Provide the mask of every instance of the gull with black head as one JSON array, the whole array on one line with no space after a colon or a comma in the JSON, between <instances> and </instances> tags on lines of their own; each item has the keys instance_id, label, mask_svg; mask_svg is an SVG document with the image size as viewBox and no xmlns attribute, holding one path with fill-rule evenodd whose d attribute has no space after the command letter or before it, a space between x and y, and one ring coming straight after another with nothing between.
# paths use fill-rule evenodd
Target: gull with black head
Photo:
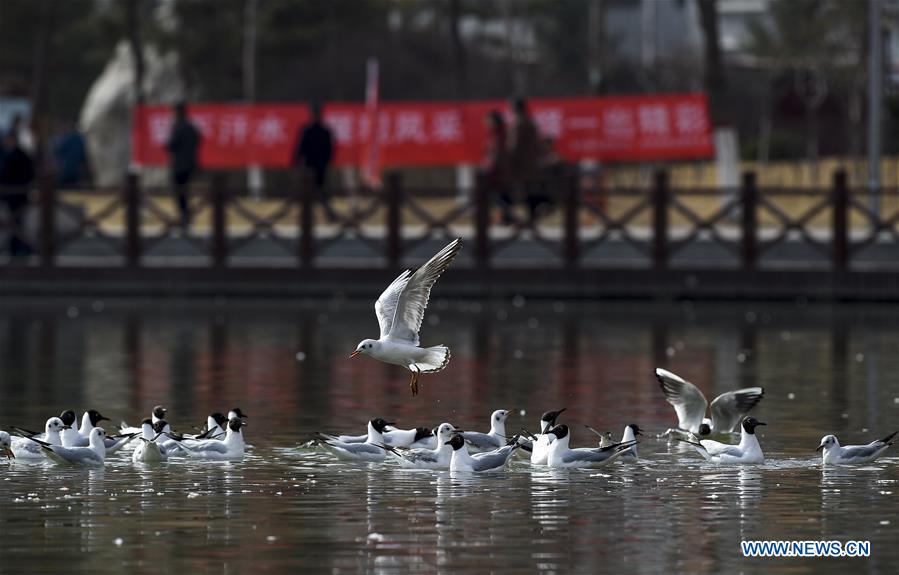
<instances>
[{"instance_id":1,"label":"gull with black head","mask_svg":"<svg viewBox=\"0 0 899 575\"><path fill-rule=\"evenodd\" d=\"M689 444L709 462L723 464L759 464L764 463L764 456L755 432L757 427L767 425L751 416L743 419L740 443L736 446L711 440L697 441L677 438L681 441Z\"/></svg>"},{"instance_id":2,"label":"gull with black head","mask_svg":"<svg viewBox=\"0 0 899 575\"><path fill-rule=\"evenodd\" d=\"M553 436L548 450L547 461L548 466L554 468L568 468L597 467L605 466L614 461L624 453L627 449L636 444L636 441L611 445L607 447L593 448L570 448L570 429L566 424L560 424L549 430L548 434Z\"/></svg>"},{"instance_id":3,"label":"gull with black head","mask_svg":"<svg viewBox=\"0 0 899 575\"><path fill-rule=\"evenodd\" d=\"M337 437L322 433L317 433L316 437L322 445L339 459L345 460L373 462L382 461L387 458L383 433L388 426L392 424L381 418L376 418L368 422L368 433L366 441L362 443L348 443L340 441Z\"/></svg>"},{"instance_id":4,"label":"gull with black head","mask_svg":"<svg viewBox=\"0 0 899 575\"><path fill-rule=\"evenodd\" d=\"M450 472L482 472L503 469L516 449L520 447L517 439L495 450L481 453L470 454L467 448L466 442L462 435L457 434L445 443L453 448L450 464Z\"/></svg>"},{"instance_id":5,"label":"gull with black head","mask_svg":"<svg viewBox=\"0 0 899 575\"><path fill-rule=\"evenodd\" d=\"M750 387L724 393L716 397L710 405L698 387L682 378L659 367L654 373L667 400L675 409L678 419L678 429L671 429L663 435L675 436L680 435L690 437L685 432L703 437L714 434L729 434L762 399L765 390L761 387ZM709 409L711 413L711 419L705 416Z\"/></svg>"},{"instance_id":6,"label":"gull with black head","mask_svg":"<svg viewBox=\"0 0 899 575\"><path fill-rule=\"evenodd\" d=\"M459 431L451 423L443 423L437 427L436 434L437 446L432 449L421 448L405 449L388 446L383 446L398 462L403 468L418 469L449 469L452 457L453 449L449 442L454 432Z\"/></svg>"}]
</instances>

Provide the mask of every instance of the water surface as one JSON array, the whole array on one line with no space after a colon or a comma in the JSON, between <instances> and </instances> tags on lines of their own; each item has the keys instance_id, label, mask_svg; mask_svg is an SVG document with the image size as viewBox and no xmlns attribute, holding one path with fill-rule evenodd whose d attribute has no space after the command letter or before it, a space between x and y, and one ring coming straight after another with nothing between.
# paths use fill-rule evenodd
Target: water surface
<instances>
[{"instance_id":1,"label":"water surface","mask_svg":"<svg viewBox=\"0 0 899 575\"><path fill-rule=\"evenodd\" d=\"M814 450L823 434L835 433L845 442L867 441L899 428L899 307L732 303L726 304L524 301L432 301L422 343L450 345L454 354L446 372L424 377L421 395L411 399L405 372L364 358L346 359L359 340L377 335L369 301L327 301L3 301L0 305L0 426L40 427L45 418L66 408L96 408L114 420L140 421L154 404L165 404L174 427L188 431L211 411L240 406L249 414L246 436L253 447L244 461L228 463L173 462L151 467L132 465L129 453L114 457L102 470L76 470L19 461L0 463L0 573L117 571L190 573L403 572L585 572L798 573L893 572L899 558L899 452L866 467L822 469ZM509 419L509 431L536 427L541 411L567 407L562 419L573 427L573 446L593 442L583 423L619 434L628 422L658 433L676 422L651 373L658 364L694 381L710 396L739 386L763 385L767 393L755 415L769 424L759 435L769 461L762 466L718 467L705 464L696 454L651 438L640 444L641 462L595 470L538 470L517 459L506 472L471 477L401 470L393 465L339 463L302 445L315 430L362 433L366 419L382 415L408 427L446 422L486 431L489 412L500 407L525 411ZM743 559L738 543L751 539L871 540L871 559Z\"/></svg>"}]
</instances>

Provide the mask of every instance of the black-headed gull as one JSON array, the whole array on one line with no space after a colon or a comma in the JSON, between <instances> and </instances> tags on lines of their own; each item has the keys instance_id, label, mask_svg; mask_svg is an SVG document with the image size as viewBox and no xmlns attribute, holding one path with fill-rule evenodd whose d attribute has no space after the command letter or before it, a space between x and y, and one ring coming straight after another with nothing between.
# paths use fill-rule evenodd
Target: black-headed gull
<instances>
[{"instance_id":1,"label":"black-headed gull","mask_svg":"<svg viewBox=\"0 0 899 575\"><path fill-rule=\"evenodd\" d=\"M539 424L540 433L536 435L530 446L531 455L530 456L531 463L535 465L545 465L547 458L550 439L546 434L548 430L555 426L558 418L566 409L564 407L558 410L545 412L541 417Z\"/></svg>"},{"instance_id":2,"label":"black-headed gull","mask_svg":"<svg viewBox=\"0 0 899 575\"><path fill-rule=\"evenodd\" d=\"M638 458L636 443L637 436L641 436L643 435L642 431L637 424L628 424L625 428L622 436L621 443L635 442L633 446L624 450L621 456L622 459L627 460L636 461Z\"/></svg>"},{"instance_id":3,"label":"black-headed gull","mask_svg":"<svg viewBox=\"0 0 899 575\"><path fill-rule=\"evenodd\" d=\"M436 446L436 442L434 438L434 430L427 428L421 427L409 429L398 429L392 426L388 426L382 434L384 438L386 446L393 447L408 448L410 447L432 449ZM360 435L338 435L337 439L345 443L364 443L368 438L368 433Z\"/></svg>"},{"instance_id":4,"label":"black-headed gull","mask_svg":"<svg viewBox=\"0 0 899 575\"><path fill-rule=\"evenodd\" d=\"M668 371L658 368L655 373L668 402L674 407L678 417L679 430L702 436L720 433L730 433L761 400L764 394L763 387L750 387L724 393L716 397L710 405L703 394L695 385ZM710 408L711 418L706 418L706 413ZM669 430L670 433L678 430Z\"/></svg>"},{"instance_id":5,"label":"black-headed gull","mask_svg":"<svg viewBox=\"0 0 899 575\"><path fill-rule=\"evenodd\" d=\"M681 439L681 441L689 444L707 460L713 463L730 464L759 464L764 463L764 456L755 432L756 428L767 424L750 416L745 418L740 425L742 429L740 443L736 445L726 444L711 440L702 440L698 442Z\"/></svg>"},{"instance_id":6,"label":"black-headed gull","mask_svg":"<svg viewBox=\"0 0 899 575\"><path fill-rule=\"evenodd\" d=\"M898 432L894 432L882 439L876 440L866 445L853 445L841 446L835 435L828 435L823 437L817 450L822 451L823 464L865 464L873 461L882 455L889 447L895 443L894 439Z\"/></svg>"},{"instance_id":7,"label":"black-headed gull","mask_svg":"<svg viewBox=\"0 0 899 575\"><path fill-rule=\"evenodd\" d=\"M40 444L30 440L29 438L37 439L53 445L62 445L60 433L65 426L60 418L56 417L51 417L46 421L44 433L35 433L21 428L13 427L14 431L20 435L17 437L12 437L12 442L11 447L17 458L24 459L44 459Z\"/></svg>"},{"instance_id":8,"label":"black-headed gull","mask_svg":"<svg viewBox=\"0 0 899 575\"><path fill-rule=\"evenodd\" d=\"M155 405L151 411L151 425L159 420L165 419L167 409L160 405ZM122 421L119 426L119 431L121 434L142 433L142 427L135 427L129 426L126 422Z\"/></svg>"},{"instance_id":9,"label":"black-headed gull","mask_svg":"<svg viewBox=\"0 0 899 575\"><path fill-rule=\"evenodd\" d=\"M162 433L157 433L154 428L154 423L151 418L147 418L142 421L141 434L138 442L132 454L132 461L136 463L155 463L162 462L167 460L167 451L162 444ZM165 422L161 418L159 421Z\"/></svg>"},{"instance_id":10,"label":"black-headed gull","mask_svg":"<svg viewBox=\"0 0 899 575\"><path fill-rule=\"evenodd\" d=\"M321 445L340 459L358 461L383 461L386 457L385 442L383 433L387 426L392 425L381 418L377 418L370 421L368 425L368 433L366 441L362 443L348 443L340 441L337 437L321 433L316 434L316 438L320 441Z\"/></svg>"},{"instance_id":11,"label":"black-headed gull","mask_svg":"<svg viewBox=\"0 0 899 575\"><path fill-rule=\"evenodd\" d=\"M450 349L443 345L423 348L419 346L419 334L431 290L440 275L445 271L461 248L461 239L455 239L414 272L407 270L401 273L378 298L374 306L380 329L379 340L367 339L360 342L350 357L362 354L386 363L402 366L412 373L410 385L413 396L418 394L419 374L437 372L445 368L450 358Z\"/></svg>"},{"instance_id":12,"label":"black-headed gull","mask_svg":"<svg viewBox=\"0 0 899 575\"><path fill-rule=\"evenodd\" d=\"M480 472L503 469L514 452L520 445L516 441L492 451L474 454L469 454L464 438L456 433L446 444L451 446L453 450L450 465L450 472Z\"/></svg>"},{"instance_id":13,"label":"black-headed gull","mask_svg":"<svg viewBox=\"0 0 899 575\"><path fill-rule=\"evenodd\" d=\"M56 463L62 465L87 466L101 466L105 464L106 450L104 442L106 436L105 429L96 426L90 431L89 443L88 447L67 447L50 444L30 437L29 440L41 444L42 452L47 458Z\"/></svg>"},{"instance_id":14,"label":"black-headed gull","mask_svg":"<svg viewBox=\"0 0 899 575\"><path fill-rule=\"evenodd\" d=\"M490 419L490 431L487 433L468 431L462 432L462 436L475 452L482 452L495 450L507 445L509 439L506 434L505 423L512 411L500 409L493 412Z\"/></svg>"},{"instance_id":15,"label":"black-headed gull","mask_svg":"<svg viewBox=\"0 0 899 575\"><path fill-rule=\"evenodd\" d=\"M452 446L448 443L456 429L451 423L443 423L436 428L436 438L437 444L435 448L431 449L422 448L406 449L384 446L387 450L398 462L403 468L422 469L431 469L444 470L449 469L453 451Z\"/></svg>"},{"instance_id":16,"label":"black-headed gull","mask_svg":"<svg viewBox=\"0 0 899 575\"><path fill-rule=\"evenodd\" d=\"M248 425L239 418L234 418L229 421L226 435L223 440L211 439L195 441L181 441L181 446L190 457L209 460L224 460L239 459L243 457L245 452L245 443L242 433L242 427Z\"/></svg>"},{"instance_id":17,"label":"black-headed gull","mask_svg":"<svg viewBox=\"0 0 899 575\"><path fill-rule=\"evenodd\" d=\"M562 424L549 429L548 434L554 436L551 440L547 457L547 466L554 468L567 468L600 467L615 461L624 451L636 443L614 444L608 447L592 448L570 448L570 431L568 425Z\"/></svg>"}]
</instances>

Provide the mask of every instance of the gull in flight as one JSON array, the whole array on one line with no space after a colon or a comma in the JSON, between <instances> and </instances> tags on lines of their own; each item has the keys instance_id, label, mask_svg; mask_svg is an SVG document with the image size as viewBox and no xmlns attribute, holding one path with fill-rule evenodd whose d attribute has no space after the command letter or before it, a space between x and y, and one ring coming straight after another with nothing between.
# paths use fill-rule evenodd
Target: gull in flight
<instances>
[{"instance_id":1,"label":"gull in flight","mask_svg":"<svg viewBox=\"0 0 899 575\"><path fill-rule=\"evenodd\" d=\"M410 385L413 396L418 394L419 374L442 371L450 360L450 349L442 345L425 348L419 347L419 333L431 290L440 275L445 271L461 248L461 239L457 238L445 247L414 272L407 270L400 274L379 297L374 306L380 329L379 340L367 339L360 342L350 358L362 353L383 362L402 366L412 373Z\"/></svg>"},{"instance_id":2,"label":"gull in flight","mask_svg":"<svg viewBox=\"0 0 899 575\"><path fill-rule=\"evenodd\" d=\"M817 451L823 451L823 464L865 464L873 461L882 455L889 447L895 443L894 438L899 432L895 432L881 439L876 440L866 445L853 445L841 446L835 435L828 435L823 437Z\"/></svg>"},{"instance_id":3,"label":"gull in flight","mask_svg":"<svg viewBox=\"0 0 899 575\"><path fill-rule=\"evenodd\" d=\"M688 443L708 461L715 463L732 464L745 464L764 463L764 456L755 432L756 427L766 424L751 417L746 417L742 423L741 439L739 445L733 445L710 440L702 440L698 442L678 438L683 442Z\"/></svg>"},{"instance_id":4,"label":"gull in flight","mask_svg":"<svg viewBox=\"0 0 899 575\"><path fill-rule=\"evenodd\" d=\"M724 393L718 396L709 404L702 392L693 384L670 372L659 368L655 373L668 402L675 408L679 421L678 426L680 431L686 431L699 436L706 436L712 434L730 433L761 400L764 394L763 387L750 387ZM665 435L677 434L678 430L669 430ZM711 419L706 418L706 413L710 406Z\"/></svg>"}]
</instances>

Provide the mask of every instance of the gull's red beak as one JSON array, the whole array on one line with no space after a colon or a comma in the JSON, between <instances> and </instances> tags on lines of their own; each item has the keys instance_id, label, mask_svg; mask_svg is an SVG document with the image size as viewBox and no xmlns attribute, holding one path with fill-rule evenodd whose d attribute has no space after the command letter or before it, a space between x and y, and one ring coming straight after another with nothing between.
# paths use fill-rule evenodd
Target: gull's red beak
<instances>
[{"instance_id":1,"label":"gull's red beak","mask_svg":"<svg viewBox=\"0 0 899 575\"><path fill-rule=\"evenodd\" d=\"M362 352L358 349L356 350L350 354L349 358L353 358L354 357L360 353Z\"/></svg>"}]
</instances>

